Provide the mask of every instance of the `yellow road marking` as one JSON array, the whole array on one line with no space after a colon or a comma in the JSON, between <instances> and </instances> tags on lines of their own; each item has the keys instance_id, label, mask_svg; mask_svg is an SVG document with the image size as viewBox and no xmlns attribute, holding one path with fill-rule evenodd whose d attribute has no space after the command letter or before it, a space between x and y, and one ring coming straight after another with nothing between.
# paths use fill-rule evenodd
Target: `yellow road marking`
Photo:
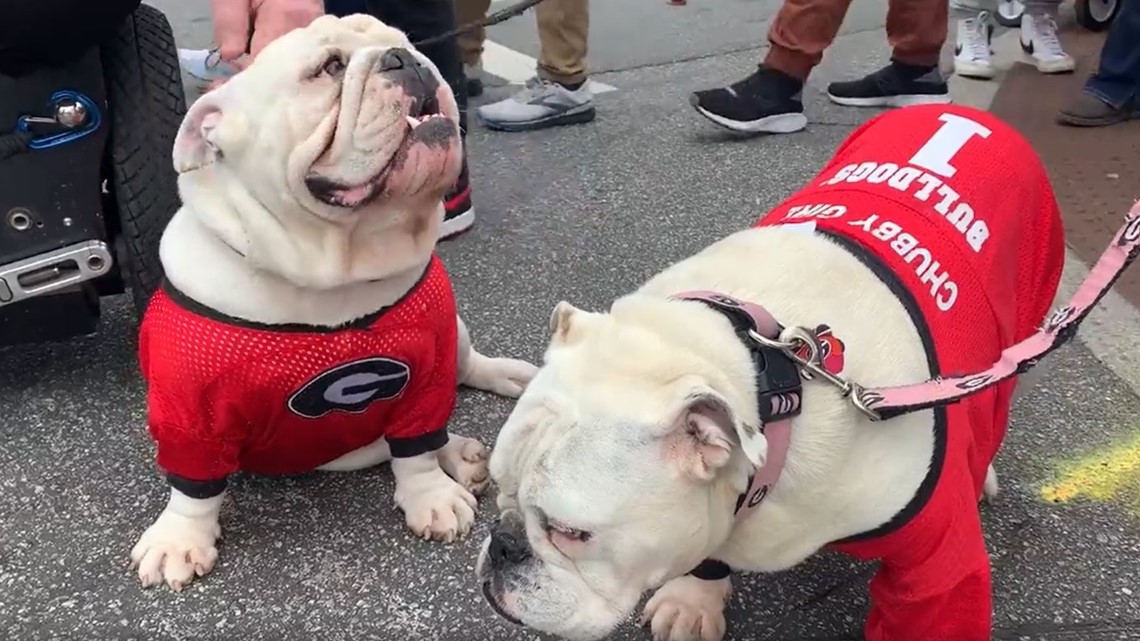
<instances>
[{"instance_id":1,"label":"yellow road marking","mask_svg":"<svg viewBox=\"0 0 1140 641\"><path fill-rule=\"evenodd\" d=\"M1046 501L1065 502L1080 497L1096 501L1125 500L1140 513L1140 433L1130 438L1060 465L1055 481L1041 488L1041 495Z\"/></svg>"}]
</instances>

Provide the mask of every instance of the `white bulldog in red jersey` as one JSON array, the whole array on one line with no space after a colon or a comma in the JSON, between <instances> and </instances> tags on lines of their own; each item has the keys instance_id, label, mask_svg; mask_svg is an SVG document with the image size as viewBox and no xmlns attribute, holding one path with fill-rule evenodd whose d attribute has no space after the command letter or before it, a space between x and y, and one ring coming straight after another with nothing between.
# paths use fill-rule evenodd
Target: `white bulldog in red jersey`
<instances>
[{"instance_id":1,"label":"white bulldog in red jersey","mask_svg":"<svg viewBox=\"0 0 1140 641\"><path fill-rule=\"evenodd\" d=\"M502 515L478 557L477 578L491 608L510 621L576 641L601 640L633 612L645 591L655 590L640 618L657 640L718 641L725 635L724 607L732 592L730 571L783 571L825 548L882 563L870 586L872 605L862 635L869 641L988 641L991 636L991 578L976 501L998 490L992 463L1004 437L1017 375L999 379L990 373L1012 347L1040 334L1057 291L1065 254L1061 218L1044 167L1024 138L988 113L957 106L915 106L876 116L852 134L815 178L753 225L666 269L601 313L561 303L554 310L545 362L502 429L489 463ZM894 416L876 415L885 390L939 378L976 393L950 405L919 404ZM867 386L863 395L834 377Z\"/></svg>"},{"instance_id":2,"label":"white bulldog in red jersey","mask_svg":"<svg viewBox=\"0 0 1140 641\"><path fill-rule=\"evenodd\" d=\"M191 106L173 146L183 206L164 231L160 253L167 280L151 301L140 331L140 365L148 387L148 427L172 491L166 507L133 547L131 557L143 586L164 584L178 590L215 567L221 505L229 476L240 471L274 476L320 470L355 470L390 460L396 479L395 500L416 536L450 542L470 533L478 496L488 485L486 447L473 439L446 433L459 383L509 396L520 395L536 368L519 360L487 357L476 352L458 314L448 275L434 251L443 214L441 198L459 174L462 154L456 101L434 65L411 45L404 34L366 15L323 17L270 43L247 69Z\"/></svg>"}]
</instances>

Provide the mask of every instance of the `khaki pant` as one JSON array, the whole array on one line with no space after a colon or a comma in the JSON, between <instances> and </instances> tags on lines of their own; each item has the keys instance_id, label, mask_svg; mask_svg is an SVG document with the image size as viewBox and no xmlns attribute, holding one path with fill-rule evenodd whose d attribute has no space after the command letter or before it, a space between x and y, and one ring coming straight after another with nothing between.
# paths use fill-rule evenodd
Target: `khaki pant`
<instances>
[{"instance_id":1,"label":"khaki pant","mask_svg":"<svg viewBox=\"0 0 1140 641\"><path fill-rule=\"evenodd\" d=\"M771 46L764 64L804 81L810 72L821 60L823 51L829 46L837 34L852 0L785 0L769 30L768 37ZM948 0L889 0L886 29L893 59L905 64L928 66L938 66L942 46L947 36Z\"/></svg>"},{"instance_id":2,"label":"khaki pant","mask_svg":"<svg viewBox=\"0 0 1140 641\"><path fill-rule=\"evenodd\" d=\"M536 70L539 77L552 81L567 84L576 84L584 81L588 74L586 59L588 47L588 27L589 23L588 0L546 0L535 7L541 51ZM458 37L464 64L476 66L481 58L486 29L477 29ZM456 0L457 24L465 25L483 18L488 12L491 0Z\"/></svg>"}]
</instances>

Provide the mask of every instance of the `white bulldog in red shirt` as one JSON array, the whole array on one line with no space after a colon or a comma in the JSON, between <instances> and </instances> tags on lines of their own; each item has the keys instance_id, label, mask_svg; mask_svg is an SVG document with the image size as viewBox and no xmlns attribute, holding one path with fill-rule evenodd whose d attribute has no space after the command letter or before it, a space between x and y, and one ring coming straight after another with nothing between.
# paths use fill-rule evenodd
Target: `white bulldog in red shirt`
<instances>
[{"instance_id":1,"label":"white bulldog in red shirt","mask_svg":"<svg viewBox=\"0 0 1140 641\"><path fill-rule=\"evenodd\" d=\"M251 66L191 106L173 146L183 204L162 235L161 257L167 281L152 300L140 334L140 361L148 386L148 424L171 487L170 502L130 552L141 583L179 589L215 567L219 512L229 474L242 470L265 474L358 469L390 460L396 479L395 500L417 536L449 542L467 535L474 521L477 495L487 487L487 451L477 440L445 433L457 382L503 395L518 396L536 370L519 360L485 357L474 350L456 309L447 277L434 252L443 216L441 197L456 179L463 161L456 101L434 65L402 33L366 15L326 16L269 44Z\"/></svg>"}]
</instances>

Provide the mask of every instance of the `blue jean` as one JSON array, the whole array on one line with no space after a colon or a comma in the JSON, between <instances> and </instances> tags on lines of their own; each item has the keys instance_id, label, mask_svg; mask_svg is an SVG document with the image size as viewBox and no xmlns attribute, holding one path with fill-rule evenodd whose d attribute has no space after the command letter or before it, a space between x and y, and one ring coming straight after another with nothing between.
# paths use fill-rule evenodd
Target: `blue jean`
<instances>
[{"instance_id":1,"label":"blue jean","mask_svg":"<svg viewBox=\"0 0 1140 641\"><path fill-rule=\"evenodd\" d=\"M1140 48L1137 44L1140 40L1140 0L1119 0L1122 4L1110 27L1107 37L1102 49L1098 69L1086 84L1085 90L1118 110L1129 105L1140 107L1137 100L1140 95Z\"/></svg>"}]
</instances>

